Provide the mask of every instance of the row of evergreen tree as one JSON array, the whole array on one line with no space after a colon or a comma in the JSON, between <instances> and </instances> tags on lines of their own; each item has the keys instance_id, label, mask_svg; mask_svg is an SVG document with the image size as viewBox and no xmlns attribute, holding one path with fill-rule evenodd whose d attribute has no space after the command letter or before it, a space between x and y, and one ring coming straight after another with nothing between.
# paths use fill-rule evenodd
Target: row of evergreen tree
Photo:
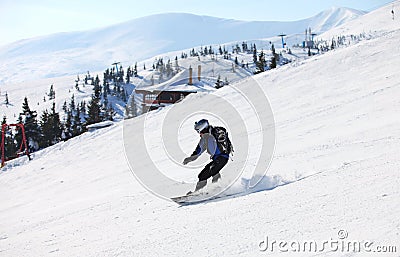
<instances>
[{"instance_id":1,"label":"row of evergreen tree","mask_svg":"<svg viewBox=\"0 0 400 257\"><path fill-rule=\"evenodd\" d=\"M25 97L22 106L22 110L16 122L24 124L27 143L28 143L29 152L34 152L52 145L79 135L86 131L86 126L106 120L114 120L115 113L108 99L110 95L115 96L126 103L128 97L125 89L124 72L121 66L118 72L113 69L107 69L104 73L103 86L100 85L100 80L97 75L94 79L89 73L85 77L84 83L93 85L93 93L88 103L84 102L76 103L74 93L69 102L65 101L62 107L65 119L61 121L59 112L56 111L55 99L56 95L52 84L47 95L49 100L54 100L50 110L44 110L39 117L36 111L31 109L27 97ZM5 158L7 159L15 157L22 142L22 135L20 129L15 129L10 127L5 133ZM136 64L134 68L128 68L127 75L127 82L131 76L138 76ZM7 117L3 116L2 124L7 124ZM76 81L78 89L79 75ZM111 91L110 84L114 86ZM9 103L7 94L7 105Z\"/></svg>"},{"instance_id":2,"label":"row of evergreen tree","mask_svg":"<svg viewBox=\"0 0 400 257\"><path fill-rule=\"evenodd\" d=\"M242 42L242 45L237 44L232 46L232 52L230 53L226 50L225 46L219 46L218 51L219 55L222 55L224 59L230 60L232 54L237 54L241 52L250 54L251 52L253 55L253 61L256 67L253 73L256 74L263 72L267 70L276 68L282 56L276 53L275 49L274 44L271 44L271 56L270 60L267 60L264 50L262 50L259 52L257 51L257 47L255 43L250 45L246 42ZM193 57L195 56L199 57L200 56L211 55L216 54L211 46L207 47L201 47L197 52L194 48L190 50L189 55ZM249 64L243 62L243 59L240 64L236 55L234 62L237 66L241 65L242 69L243 68L249 69ZM182 53L180 58L187 58L188 54Z\"/></svg>"},{"instance_id":3,"label":"row of evergreen tree","mask_svg":"<svg viewBox=\"0 0 400 257\"><path fill-rule=\"evenodd\" d=\"M56 111L54 101L50 111L46 109L38 119L38 113L29 107L28 99L25 96L22 106L22 111L19 115L17 123L24 123L26 139L28 144L29 152L33 152L59 142L63 139L63 125L60 120L60 114ZM22 131L19 129L12 129L10 128L5 131L5 157L6 159L15 157L19 148L22 143ZM3 116L2 125L7 123L7 117Z\"/></svg>"},{"instance_id":4,"label":"row of evergreen tree","mask_svg":"<svg viewBox=\"0 0 400 257\"><path fill-rule=\"evenodd\" d=\"M275 48L273 43L271 46L271 58L268 63L266 56L266 55L262 49L260 53L257 53L257 49L255 44L254 43L253 50L253 62L255 63L256 69L254 73L255 74L257 74L265 71L269 69L273 69L277 67L277 63L279 62L280 57L281 56L276 53Z\"/></svg>"}]
</instances>

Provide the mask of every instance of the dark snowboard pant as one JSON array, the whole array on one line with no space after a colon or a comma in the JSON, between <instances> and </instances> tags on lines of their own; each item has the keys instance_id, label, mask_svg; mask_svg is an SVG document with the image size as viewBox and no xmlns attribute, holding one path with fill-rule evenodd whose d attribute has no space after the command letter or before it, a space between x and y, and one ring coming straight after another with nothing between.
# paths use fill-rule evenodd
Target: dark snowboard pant
<instances>
[{"instance_id":1,"label":"dark snowboard pant","mask_svg":"<svg viewBox=\"0 0 400 257\"><path fill-rule=\"evenodd\" d=\"M200 182L201 181L206 181L208 178L216 176L218 173L218 178L220 177L219 173L222 168L227 164L228 160L229 159L222 156L219 156L205 166L198 176Z\"/></svg>"}]
</instances>

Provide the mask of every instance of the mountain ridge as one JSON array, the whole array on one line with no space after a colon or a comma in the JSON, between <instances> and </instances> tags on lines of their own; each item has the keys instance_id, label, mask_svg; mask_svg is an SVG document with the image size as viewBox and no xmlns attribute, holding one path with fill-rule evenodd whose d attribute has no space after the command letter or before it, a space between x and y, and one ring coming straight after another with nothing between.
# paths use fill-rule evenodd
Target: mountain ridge
<instances>
[{"instance_id":1,"label":"mountain ridge","mask_svg":"<svg viewBox=\"0 0 400 257\"><path fill-rule=\"evenodd\" d=\"M151 15L104 27L85 31L64 32L18 41L0 48L0 72L6 75L0 80L0 84L14 81L16 76L23 75L26 80L47 77L52 77L66 74L70 75L84 72L88 70L94 71L103 70L115 61L120 61L125 66L167 52L176 51L202 45L223 44L227 42L242 41L272 37L282 33L288 34L303 33L306 28L311 27L313 32L320 33L333 27L360 16L365 12L344 8L333 8L310 18L297 21L284 22L272 21L244 21L183 13L168 13ZM324 24L327 19L330 24Z\"/></svg>"}]
</instances>

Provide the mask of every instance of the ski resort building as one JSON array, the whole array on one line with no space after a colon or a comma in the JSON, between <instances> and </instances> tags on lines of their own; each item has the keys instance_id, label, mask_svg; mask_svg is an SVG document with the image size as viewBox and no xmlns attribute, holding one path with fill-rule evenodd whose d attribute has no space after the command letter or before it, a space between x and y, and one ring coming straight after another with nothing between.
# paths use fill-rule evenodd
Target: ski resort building
<instances>
[{"instance_id":1,"label":"ski resort building","mask_svg":"<svg viewBox=\"0 0 400 257\"><path fill-rule=\"evenodd\" d=\"M196 93L197 91L171 90L162 91L160 90L153 90L153 91L141 89L136 89L135 92L142 95L142 112L144 113L150 110L154 110L167 105L173 104L181 100L188 95L192 93Z\"/></svg>"}]
</instances>

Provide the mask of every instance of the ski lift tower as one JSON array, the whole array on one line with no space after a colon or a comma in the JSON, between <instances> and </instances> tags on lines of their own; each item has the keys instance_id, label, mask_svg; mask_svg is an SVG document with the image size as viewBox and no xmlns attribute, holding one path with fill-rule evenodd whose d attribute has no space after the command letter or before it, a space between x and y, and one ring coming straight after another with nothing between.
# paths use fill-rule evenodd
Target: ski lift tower
<instances>
[{"instance_id":1,"label":"ski lift tower","mask_svg":"<svg viewBox=\"0 0 400 257\"><path fill-rule=\"evenodd\" d=\"M282 44L282 48L285 48L286 43L284 41L284 37L287 35L285 34L279 34L281 35L277 35L281 37Z\"/></svg>"},{"instance_id":2,"label":"ski lift tower","mask_svg":"<svg viewBox=\"0 0 400 257\"><path fill-rule=\"evenodd\" d=\"M118 64L120 64L120 62L116 62L111 65L115 65L117 74L118 74Z\"/></svg>"},{"instance_id":3,"label":"ski lift tower","mask_svg":"<svg viewBox=\"0 0 400 257\"><path fill-rule=\"evenodd\" d=\"M118 75L114 78L116 78L115 84L119 89L119 77L118 64L120 64L120 62L115 62L111 65L115 65L116 69L116 74Z\"/></svg>"}]
</instances>

